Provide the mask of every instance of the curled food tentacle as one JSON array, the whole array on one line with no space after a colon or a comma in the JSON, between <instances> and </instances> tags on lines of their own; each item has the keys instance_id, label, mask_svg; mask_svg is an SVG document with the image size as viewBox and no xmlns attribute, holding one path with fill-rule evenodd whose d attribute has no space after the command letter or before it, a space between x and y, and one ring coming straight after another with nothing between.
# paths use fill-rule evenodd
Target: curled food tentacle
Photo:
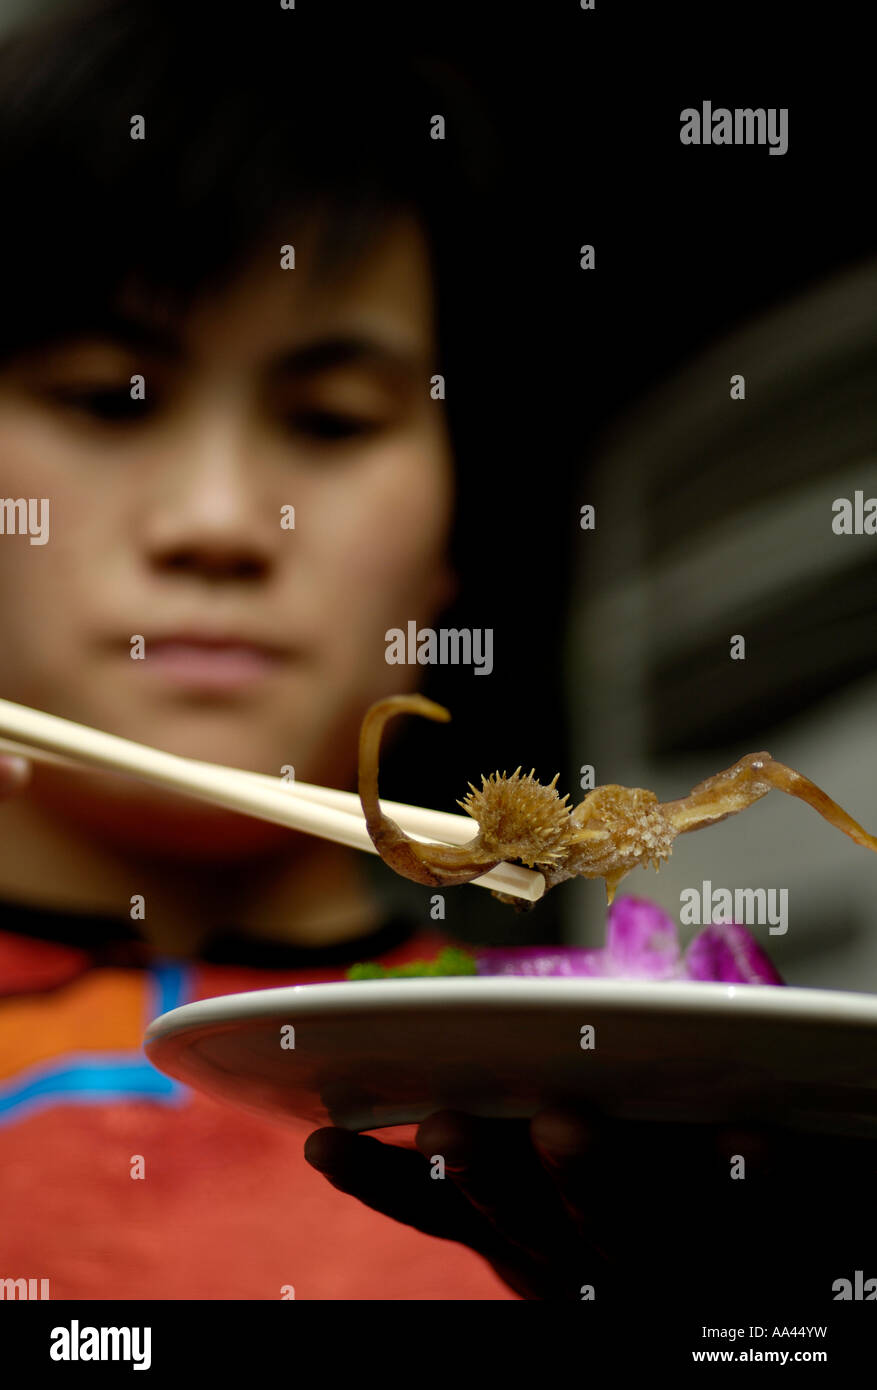
<instances>
[{"instance_id":1,"label":"curled food tentacle","mask_svg":"<svg viewBox=\"0 0 877 1390\"><path fill-rule=\"evenodd\" d=\"M366 714L361 727L359 749L359 794L369 835L381 858L401 876L428 886L450 886L469 882L501 863L501 857L492 857L481 847L479 834L464 846L424 844L412 839L380 807L378 787L379 751L384 727L389 719L400 713L413 713L441 722L447 722L451 717L449 712L436 703L416 694L389 697L372 705Z\"/></svg>"}]
</instances>

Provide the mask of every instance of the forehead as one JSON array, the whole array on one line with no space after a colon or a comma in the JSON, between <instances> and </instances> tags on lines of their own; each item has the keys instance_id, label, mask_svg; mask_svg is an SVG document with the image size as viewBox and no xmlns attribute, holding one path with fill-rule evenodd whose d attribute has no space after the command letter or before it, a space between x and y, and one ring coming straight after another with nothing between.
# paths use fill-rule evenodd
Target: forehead
<instances>
[{"instance_id":1,"label":"forehead","mask_svg":"<svg viewBox=\"0 0 877 1390\"><path fill-rule=\"evenodd\" d=\"M434 343L435 323L432 269L426 238L415 216L404 214L390 220L359 259L330 275L317 277L314 266L319 233L314 224L285 243L280 235L261 248L235 278L207 295L174 325L184 348L201 356L232 355L237 359L262 358L298 342L343 331L373 334L402 349L429 351ZM132 290L123 303L140 317L156 317L155 301ZM282 246L294 246L294 268L281 267Z\"/></svg>"}]
</instances>

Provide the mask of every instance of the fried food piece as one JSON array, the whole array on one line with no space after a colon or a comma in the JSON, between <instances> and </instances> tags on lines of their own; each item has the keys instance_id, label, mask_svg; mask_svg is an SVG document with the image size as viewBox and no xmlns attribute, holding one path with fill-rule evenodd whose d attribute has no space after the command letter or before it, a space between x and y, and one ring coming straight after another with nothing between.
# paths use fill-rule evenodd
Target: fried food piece
<instances>
[{"instance_id":1,"label":"fried food piece","mask_svg":"<svg viewBox=\"0 0 877 1390\"><path fill-rule=\"evenodd\" d=\"M401 713L414 713L444 723L452 717L445 708L419 695L400 695L380 700L367 711L361 728L359 752L359 793L370 837L382 859L400 875L429 886L451 886L471 881L503 862L519 862L544 874L547 889L574 876L605 879L609 904L624 876L639 865L652 864L656 869L669 857L676 836L713 825L753 804L775 788L803 800L856 843L877 852L877 838L869 834L813 782L763 752L753 753L695 786L687 796L661 804L652 791L609 784L596 787L572 810L555 789L559 774L546 786L519 768L511 775L494 773L457 803L478 823L478 834L464 846L425 845L413 840L381 810L378 795L379 746L387 720Z\"/></svg>"}]
</instances>

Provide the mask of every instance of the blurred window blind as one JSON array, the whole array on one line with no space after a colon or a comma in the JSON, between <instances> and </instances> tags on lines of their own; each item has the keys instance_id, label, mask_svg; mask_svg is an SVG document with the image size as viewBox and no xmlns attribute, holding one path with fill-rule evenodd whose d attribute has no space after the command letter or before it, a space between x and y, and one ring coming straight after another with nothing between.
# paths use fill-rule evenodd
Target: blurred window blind
<instances>
[{"instance_id":1,"label":"blurred window blind","mask_svg":"<svg viewBox=\"0 0 877 1390\"><path fill-rule=\"evenodd\" d=\"M877 536L834 534L832 501L877 494L877 261L839 275L722 340L606 436L593 461L581 500L597 505L597 530L580 535L579 604L570 631L569 669L576 694L572 716L578 761L595 765L597 780L652 787L666 800L750 751L765 748L818 781L866 827L877 831ZM877 903L877 857L852 845L809 810L774 792L767 815L752 807L732 829L710 828L698 856L732 858L735 843L745 856L737 886L757 886L755 863L778 865L750 847L757 825L775 824L779 857L791 837L803 835L821 864L843 864L846 881L815 895L813 911L829 902L848 924L847 945L860 935L866 893ZM652 893L668 872L656 881L639 871L624 883L623 891ZM781 871L801 884L800 853L789 850ZM877 909L868 956L877 989ZM730 399L731 376L745 377L745 400ZM733 635L745 637L746 660L730 659ZM685 884L700 880L688 869Z\"/></svg>"}]
</instances>

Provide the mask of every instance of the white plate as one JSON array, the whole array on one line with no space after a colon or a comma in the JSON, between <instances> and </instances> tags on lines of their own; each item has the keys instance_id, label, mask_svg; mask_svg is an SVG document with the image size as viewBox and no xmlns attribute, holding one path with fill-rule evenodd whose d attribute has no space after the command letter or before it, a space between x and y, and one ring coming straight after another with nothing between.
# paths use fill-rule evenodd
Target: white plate
<instances>
[{"instance_id":1,"label":"white plate","mask_svg":"<svg viewBox=\"0 0 877 1390\"><path fill-rule=\"evenodd\" d=\"M358 1131L416 1123L445 1106L487 1117L529 1117L546 1105L591 1100L617 1118L713 1123L762 1122L798 1129L877 1137L877 996L813 989L686 982L660 983L614 980L450 977L303 985L215 997L182 1006L152 1021L144 1038L146 1054L155 1067L186 1084L250 1110L318 1127L329 1124ZM584 1025L594 1026L594 1048L581 1048ZM283 1028L294 1027L294 1048L281 1046Z\"/></svg>"}]
</instances>

